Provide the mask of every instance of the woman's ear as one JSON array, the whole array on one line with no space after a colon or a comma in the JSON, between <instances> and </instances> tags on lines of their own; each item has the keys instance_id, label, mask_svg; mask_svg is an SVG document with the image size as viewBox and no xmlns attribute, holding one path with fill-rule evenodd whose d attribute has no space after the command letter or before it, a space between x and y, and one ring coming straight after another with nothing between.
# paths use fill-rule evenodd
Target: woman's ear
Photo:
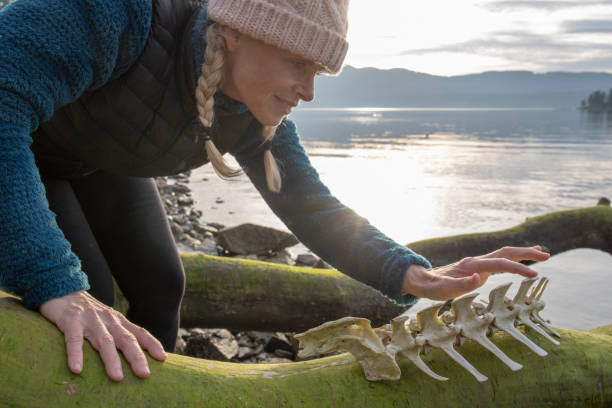
<instances>
[{"instance_id":1,"label":"woman's ear","mask_svg":"<svg viewBox=\"0 0 612 408\"><path fill-rule=\"evenodd\" d=\"M227 26L223 26L223 30L226 44L226 49L231 52L235 51L240 41L241 37L241 33Z\"/></svg>"}]
</instances>

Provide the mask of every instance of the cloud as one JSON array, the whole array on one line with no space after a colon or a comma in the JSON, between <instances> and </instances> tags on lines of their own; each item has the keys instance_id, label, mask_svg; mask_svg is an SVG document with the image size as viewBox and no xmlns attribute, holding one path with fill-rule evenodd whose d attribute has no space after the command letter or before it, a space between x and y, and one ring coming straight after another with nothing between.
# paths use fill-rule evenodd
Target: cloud
<instances>
[{"instance_id":1,"label":"cloud","mask_svg":"<svg viewBox=\"0 0 612 408\"><path fill-rule=\"evenodd\" d=\"M574 21L567 21L562 24L562 30L566 33L612 33L612 20L576 20Z\"/></svg>"},{"instance_id":2,"label":"cloud","mask_svg":"<svg viewBox=\"0 0 612 408\"><path fill-rule=\"evenodd\" d=\"M610 6L609 0L579 0L581 1L571 0L566 1L558 0L519 0L515 1L509 0L496 0L482 3L481 6L492 11L509 11L527 9L535 9L549 11L553 11L570 8L592 6Z\"/></svg>"},{"instance_id":3,"label":"cloud","mask_svg":"<svg viewBox=\"0 0 612 408\"><path fill-rule=\"evenodd\" d=\"M405 50L400 53L404 56L408 55L412 56L441 53L457 53L500 58L508 62L509 66L525 67L537 71L548 71L560 69L584 70L599 69L608 70L612 67L611 58L606 56L612 55L612 44L592 42L583 40L570 42L559 39L555 36L542 35L521 31L499 31L488 35L484 38L475 39L463 42L428 48Z\"/></svg>"}]
</instances>

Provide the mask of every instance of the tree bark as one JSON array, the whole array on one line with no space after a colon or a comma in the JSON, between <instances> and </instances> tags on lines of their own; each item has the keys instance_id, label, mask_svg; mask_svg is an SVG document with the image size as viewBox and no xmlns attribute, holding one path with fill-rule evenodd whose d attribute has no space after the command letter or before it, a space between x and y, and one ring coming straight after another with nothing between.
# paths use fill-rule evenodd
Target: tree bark
<instances>
[{"instance_id":1,"label":"tree bark","mask_svg":"<svg viewBox=\"0 0 612 408\"><path fill-rule=\"evenodd\" d=\"M240 259L200 255L182 255L187 284L181 312L181 327L220 327L237 330L303 331L328 321L347 316L364 317L371 320L373 327L382 325L406 310L375 290L336 271L304 268ZM428 258L435 265L446 265L465 257L484 254L505 246L529 246L539 244L546 247L554 254L577 248L594 248L612 253L612 208L608 206L598 206L582 209L556 212L532 218L513 228L487 233L467 234L415 242L407 246ZM119 310L126 312L128 303L119 295L117 305Z\"/></svg>"},{"instance_id":2,"label":"tree bark","mask_svg":"<svg viewBox=\"0 0 612 408\"><path fill-rule=\"evenodd\" d=\"M572 407L576 406L601 407L612 405L612 325L588 332L560 330L563 337L559 347L541 343L550 352L546 358L538 357L519 342L499 332L492 340L513 359L524 365L522 370L514 373L476 343L470 341L459 348L459 352L490 379L480 384L468 373L438 350L427 355L424 359L437 373L449 377L449 381L441 383L428 377L406 360L401 363L402 377L398 382L369 383L364 377L361 368L350 355L346 354L298 363L262 365L226 363L197 359L171 354L163 364L149 359L152 375L144 381L133 376L128 365L123 360L124 380L115 384L107 378L98 355L86 342L84 348L84 371L79 375L71 374L67 368L63 335L38 313L24 309L18 300L0 291L0 405L12 407L128 407L137 406L190 407L195 406L218 407L295 407L357 406L390 407L404 406L433 407L499 406L509 407L538 406ZM539 341L536 336L527 332L534 340Z\"/></svg>"}]
</instances>

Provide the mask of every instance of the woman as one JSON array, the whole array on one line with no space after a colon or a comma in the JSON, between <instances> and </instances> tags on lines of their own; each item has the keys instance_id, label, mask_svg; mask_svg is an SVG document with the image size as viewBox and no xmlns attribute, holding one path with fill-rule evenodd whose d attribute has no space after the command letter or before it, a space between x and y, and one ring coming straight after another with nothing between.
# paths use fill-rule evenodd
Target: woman
<instances>
[{"instance_id":1,"label":"woman","mask_svg":"<svg viewBox=\"0 0 612 408\"><path fill-rule=\"evenodd\" d=\"M69 369L76 374L82 370L82 342L86 338L100 354L110 379L118 381L124 377L117 351L122 351L137 376L145 378L150 374L142 348L161 361L175 346L184 273L157 193L150 177L177 173L210 162L221 177L231 177L239 173L224 162L222 152L231 152L270 206L302 242L333 266L404 304L410 305L420 296L445 300L480 287L491 273L509 272L531 277L537 274L518 260L544 261L548 256L538 248L503 248L493 253L432 270L426 259L395 243L333 197L320 181L299 142L295 125L285 117L301 101L314 99L314 77L321 72L335 74L340 70L347 48L346 37L348 0L212 0L207 4L178 0L17 0L0 13L0 284L23 298L24 305L39 311L65 334ZM111 308L113 297L111 274L130 302L129 321Z\"/></svg>"}]
</instances>

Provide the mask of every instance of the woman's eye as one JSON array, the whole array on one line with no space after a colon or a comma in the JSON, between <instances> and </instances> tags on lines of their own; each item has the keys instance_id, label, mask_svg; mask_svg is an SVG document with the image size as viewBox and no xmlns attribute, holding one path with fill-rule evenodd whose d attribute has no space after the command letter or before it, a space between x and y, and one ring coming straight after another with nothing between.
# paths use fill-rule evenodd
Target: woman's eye
<instances>
[{"instance_id":1,"label":"woman's eye","mask_svg":"<svg viewBox=\"0 0 612 408\"><path fill-rule=\"evenodd\" d=\"M293 63L295 68L301 70L305 68L306 64L304 61L299 60L295 60Z\"/></svg>"}]
</instances>

